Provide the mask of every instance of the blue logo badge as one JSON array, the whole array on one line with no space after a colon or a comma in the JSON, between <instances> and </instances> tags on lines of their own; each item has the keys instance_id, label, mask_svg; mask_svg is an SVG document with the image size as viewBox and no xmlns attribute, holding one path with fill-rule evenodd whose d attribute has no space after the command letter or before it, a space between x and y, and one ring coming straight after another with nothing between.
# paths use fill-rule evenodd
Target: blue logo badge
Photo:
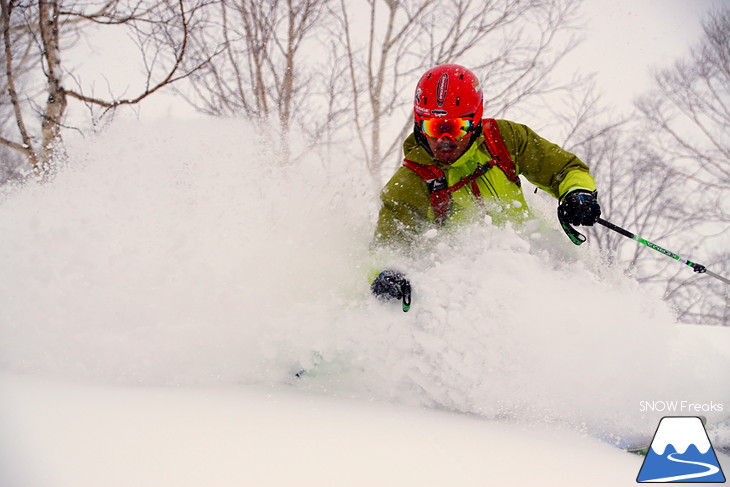
<instances>
[{"instance_id":1,"label":"blue logo badge","mask_svg":"<svg viewBox=\"0 0 730 487\"><path fill-rule=\"evenodd\" d=\"M676 482L699 483L722 483L726 480L702 421L699 417L665 417L661 420L653 438L651 445L637 478L637 482L662 483Z\"/></svg>"}]
</instances>

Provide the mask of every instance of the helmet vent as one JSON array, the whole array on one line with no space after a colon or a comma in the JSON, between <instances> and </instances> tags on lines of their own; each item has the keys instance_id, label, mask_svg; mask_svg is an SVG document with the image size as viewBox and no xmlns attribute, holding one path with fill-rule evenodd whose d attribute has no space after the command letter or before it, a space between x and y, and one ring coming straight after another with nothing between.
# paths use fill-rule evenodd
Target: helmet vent
<instances>
[{"instance_id":1,"label":"helmet vent","mask_svg":"<svg viewBox=\"0 0 730 487\"><path fill-rule=\"evenodd\" d=\"M458 106L460 105L460 97L456 97L455 103L457 107Z\"/></svg>"},{"instance_id":2,"label":"helmet vent","mask_svg":"<svg viewBox=\"0 0 730 487\"><path fill-rule=\"evenodd\" d=\"M460 80L463 80L464 79L464 75L462 72L459 77Z\"/></svg>"},{"instance_id":3,"label":"helmet vent","mask_svg":"<svg viewBox=\"0 0 730 487\"><path fill-rule=\"evenodd\" d=\"M424 97L423 100L423 105L426 106L427 106L428 102L428 98L426 97Z\"/></svg>"}]
</instances>

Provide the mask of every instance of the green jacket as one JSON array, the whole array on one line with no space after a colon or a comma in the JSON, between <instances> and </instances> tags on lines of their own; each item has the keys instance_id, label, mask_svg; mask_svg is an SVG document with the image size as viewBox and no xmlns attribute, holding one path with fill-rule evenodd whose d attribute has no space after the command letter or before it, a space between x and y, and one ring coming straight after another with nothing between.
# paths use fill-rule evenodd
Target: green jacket
<instances>
[{"instance_id":1,"label":"green jacket","mask_svg":"<svg viewBox=\"0 0 730 487\"><path fill-rule=\"evenodd\" d=\"M527 126L504 120L497 120L497 124L504 143L515 164L517 173L559 199L574 189L596 190L595 183L586 165L573 154L539 136ZM425 181L411 169L401 166L382 190L381 197L382 204L373 240L374 245L410 246L416 242L423 233L436 226L430 196ZM477 179L481 200L476 197L468 184L452 194L452 207L446 225L457 223L489 215L495 224L502 224L507 221L520 222L528 216L529 212L521 187L510 181L499 167L495 166ZM482 133L457 161L447 166L442 165L449 186L472 174L479 165L487 162L491 159ZM439 164L416 140L412 133L404 142L404 153L406 159L423 164Z\"/></svg>"}]
</instances>

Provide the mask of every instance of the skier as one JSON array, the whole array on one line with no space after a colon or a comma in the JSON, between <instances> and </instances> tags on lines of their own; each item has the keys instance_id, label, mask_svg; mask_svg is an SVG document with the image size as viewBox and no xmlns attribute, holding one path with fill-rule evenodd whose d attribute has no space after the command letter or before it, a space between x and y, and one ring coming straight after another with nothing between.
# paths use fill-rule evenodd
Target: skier
<instances>
[{"instance_id":1,"label":"skier","mask_svg":"<svg viewBox=\"0 0 730 487\"><path fill-rule=\"evenodd\" d=\"M476 76L462 65L446 64L434 67L423 74L416 87L414 105L414 131L404 142L404 162L381 191L381 207L373 241L373 247L388 246L409 250L428 229L469 220L476 215L488 214L495 224L524 221L529 212L520 184L519 174L559 200L558 216L569 236L577 234L569 225L593 225L601 215L595 183L586 164L573 154L539 136L527 126L506 120L482 119L483 109L482 88ZM371 283L372 293L383 300L403 299L404 311L410 306L410 283L404 274L392 269L385 269Z\"/></svg>"}]
</instances>

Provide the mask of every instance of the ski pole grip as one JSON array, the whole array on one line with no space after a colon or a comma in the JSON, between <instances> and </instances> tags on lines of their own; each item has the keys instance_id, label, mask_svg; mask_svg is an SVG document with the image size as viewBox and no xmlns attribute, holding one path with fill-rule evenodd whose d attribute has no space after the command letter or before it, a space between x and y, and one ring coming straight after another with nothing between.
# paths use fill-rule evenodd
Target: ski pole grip
<instances>
[{"instance_id":1,"label":"ski pole grip","mask_svg":"<svg viewBox=\"0 0 730 487\"><path fill-rule=\"evenodd\" d=\"M402 302L402 308L404 312L409 311L411 304L411 287L409 282L407 280L401 284Z\"/></svg>"},{"instance_id":2,"label":"ski pole grip","mask_svg":"<svg viewBox=\"0 0 730 487\"><path fill-rule=\"evenodd\" d=\"M634 239L636 236L632 233L610 222L599 217L596 222L629 238Z\"/></svg>"}]
</instances>

